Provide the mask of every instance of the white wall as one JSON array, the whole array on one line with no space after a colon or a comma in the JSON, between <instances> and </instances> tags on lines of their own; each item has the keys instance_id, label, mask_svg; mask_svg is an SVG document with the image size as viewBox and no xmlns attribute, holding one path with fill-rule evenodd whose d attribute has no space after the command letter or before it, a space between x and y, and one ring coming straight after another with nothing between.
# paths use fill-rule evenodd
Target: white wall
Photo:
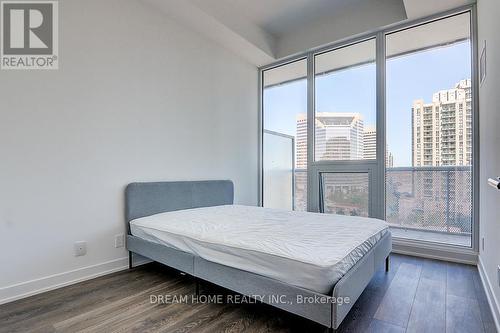
<instances>
[{"instance_id":1,"label":"white wall","mask_svg":"<svg viewBox=\"0 0 500 333\"><path fill-rule=\"evenodd\" d=\"M127 263L125 249L114 249L114 235L125 231L124 214L124 188L129 182L140 181L211 179L232 179L235 184L235 202L252 205L257 203L257 124L257 71L255 67L197 34L173 22L147 5L133 0L82 1L66 0L59 2L60 22L60 69L56 71L0 71L0 302L59 283L63 284L90 275L123 268ZM73 243L79 240L88 241L88 255L81 257L73 257Z\"/></svg>"},{"instance_id":2,"label":"white wall","mask_svg":"<svg viewBox=\"0 0 500 333\"><path fill-rule=\"evenodd\" d=\"M500 298L500 289L497 277L497 267L500 263L500 219L499 215L500 199L500 192L487 185L487 178L500 176L500 96L499 92L500 84L500 23L499 19L500 13L500 3L496 0L478 0L478 28L480 52L485 40L487 47L487 77L479 89L480 105L480 215L480 235L485 241L485 249L480 251L480 261L483 267L496 304L497 318L498 320L498 309Z\"/></svg>"}]
</instances>

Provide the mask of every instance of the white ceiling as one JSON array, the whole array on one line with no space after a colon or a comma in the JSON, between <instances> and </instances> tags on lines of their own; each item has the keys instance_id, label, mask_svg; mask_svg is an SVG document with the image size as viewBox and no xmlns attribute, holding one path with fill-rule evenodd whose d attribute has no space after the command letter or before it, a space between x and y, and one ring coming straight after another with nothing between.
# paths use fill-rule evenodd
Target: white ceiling
<instances>
[{"instance_id":1,"label":"white ceiling","mask_svg":"<svg viewBox=\"0 0 500 333\"><path fill-rule=\"evenodd\" d=\"M409 19L413 19L428 16L437 13L469 4L475 3L475 0L403 0L407 14Z\"/></svg>"},{"instance_id":2,"label":"white ceiling","mask_svg":"<svg viewBox=\"0 0 500 333\"><path fill-rule=\"evenodd\" d=\"M232 13L238 13L278 38L297 28L326 16L330 16L344 7L351 5L358 0L274 0L259 1L238 0L190 0L198 6L206 8L223 5L226 9Z\"/></svg>"},{"instance_id":3,"label":"white ceiling","mask_svg":"<svg viewBox=\"0 0 500 333\"><path fill-rule=\"evenodd\" d=\"M161 10L172 18L214 40L258 66L275 61L277 59L323 45L344 38L391 24L432 14L473 2L475 0L141 0Z\"/></svg>"}]
</instances>

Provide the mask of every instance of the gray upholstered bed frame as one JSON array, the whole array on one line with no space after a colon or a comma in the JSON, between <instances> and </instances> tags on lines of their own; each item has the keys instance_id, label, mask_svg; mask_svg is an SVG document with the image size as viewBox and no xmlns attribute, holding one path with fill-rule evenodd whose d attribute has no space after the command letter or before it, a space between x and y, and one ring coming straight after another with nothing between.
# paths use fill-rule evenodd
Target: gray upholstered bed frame
<instances>
[{"instance_id":1,"label":"gray upholstered bed frame","mask_svg":"<svg viewBox=\"0 0 500 333\"><path fill-rule=\"evenodd\" d=\"M233 182L226 180L206 181L132 183L126 187L126 219L128 228L127 248L130 252L130 264L132 268L132 254L135 253L161 263L198 278L221 286L241 294L249 296L258 295L263 297L263 301L276 307L319 323L333 330L337 329L367 285L378 268L385 262L388 270L388 258L392 245L390 233L386 233L365 256L354 265L335 285L329 296L294 286L266 277L208 261L200 257L138 238L130 234L129 222L135 219L163 212L185 209L229 204L233 204ZM340 304L335 301L348 296L351 302ZM317 298L315 302L300 302L298 296L310 300ZM277 295L285 296L277 299Z\"/></svg>"}]
</instances>

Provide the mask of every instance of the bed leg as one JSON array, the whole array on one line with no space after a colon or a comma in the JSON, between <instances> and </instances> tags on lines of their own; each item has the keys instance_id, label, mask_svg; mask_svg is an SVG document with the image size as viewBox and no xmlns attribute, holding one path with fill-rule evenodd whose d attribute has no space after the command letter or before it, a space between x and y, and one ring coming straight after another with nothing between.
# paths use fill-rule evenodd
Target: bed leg
<instances>
[{"instance_id":1,"label":"bed leg","mask_svg":"<svg viewBox=\"0 0 500 333\"><path fill-rule=\"evenodd\" d=\"M337 330L331 327L330 327L328 328L327 328L326 332L329 333L335 333Z\"/></svg>"},{"instance_id":2,"label":"bed leg","mask_svg":"<svg viewBox=\"0 0 500 333\"><path fill-rule=\"evenodd\" d=\"M132 269L133 267L132 257L132 253L133 252L129 251L128 262L129 260L129 269Z\"/></svg>"},{"instance_id":3,"label":"bed leg","mask_svg":"<svg viewBox=\"0 0 500 333\"><path fill-rule=\"evenodd\" d=\"M387 256L385 262L385 272L389 272L390 262L390 258L391 257Z\"/></svg>"},{"instance_id":4,"label":"bed leg","mask_svg":"<svg viewBox=\"0 0 500 333\"><path fill-rule=\"evenodd\" d=\"M199 296L200 292L200 286L199 279L197 278L195 278L195 292L196 296Z\"/></svg>"}]
</instances>

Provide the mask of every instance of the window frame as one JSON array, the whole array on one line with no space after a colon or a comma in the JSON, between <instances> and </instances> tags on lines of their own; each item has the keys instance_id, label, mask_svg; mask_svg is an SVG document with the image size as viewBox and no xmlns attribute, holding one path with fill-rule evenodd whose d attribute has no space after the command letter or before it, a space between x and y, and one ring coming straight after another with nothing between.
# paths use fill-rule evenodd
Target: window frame
<instances>
[{"instance_id":1,"label":"window frame","mask_svg":"<svg viewBox=\"0 0 500 333\"><path fill-rule=\"evenodd\" d=\"M259 156L259 192L258 203L262 205L263 182L262 177L262 160L263 110L262 87L264 71L284 65L302 59L307 58L307 91L308 145L308 211L319 212L319 173L332 171L337 172L344 170L359 170L359 172L370 172L370 191L377 192L370 196L370 216L385 219L385 155L386 139L385 135L386 91L386 35L468 12L470 16L471 40L471 53L472 109L472 137L473 141L472 166L472 236L471 248L467 247L416 240L394 239L394 248L410 253L425 255L441 256L463 261L474 262L477 258L479 247L479 115L477 54L478 50L476 4L471 4L412 21L394 24L369 32L340 40L336 42L289 57L259 68ZM335 161L335 168L330 161L314 161L314 151L315 81L314 56L376 38L376 100L377 156L376 160L345 160Z\"/></svg>"}]
</instances>

